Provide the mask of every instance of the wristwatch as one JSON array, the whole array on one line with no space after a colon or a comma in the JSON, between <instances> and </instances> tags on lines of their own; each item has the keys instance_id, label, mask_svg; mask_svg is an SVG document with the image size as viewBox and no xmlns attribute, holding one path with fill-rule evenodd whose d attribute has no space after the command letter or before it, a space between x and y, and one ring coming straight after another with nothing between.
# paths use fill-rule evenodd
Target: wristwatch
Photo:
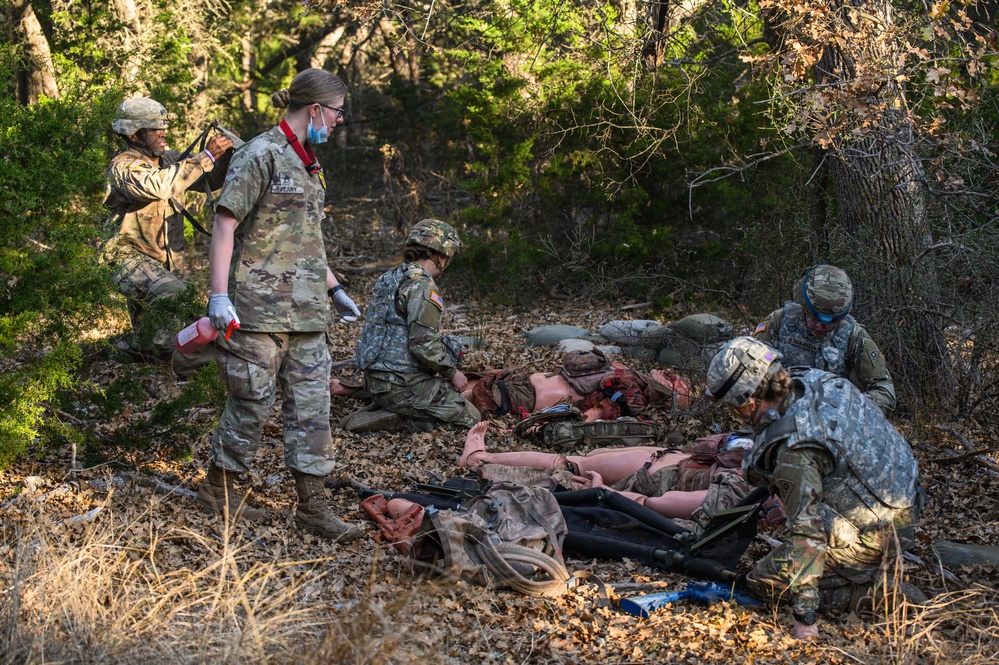
<instances>
[{"instance_id":1,"label":"wristwatch","mask_svg":"<svg viewBox=\"0 0 999 665\"><path fill-rule=\"evenodd\" d=\"M805 612L793 612L793 618L798 622L804 625L809 626L814 625L818 619L816 611L807 611Z\"/></svg>"},{"instance_id":2,"label":"wristwatch","mask_svg":"<svg viewBox=\"0 0 999 665\"><path fill-rule=\"evenodd\" d=\"M338 284L328 289L327 294L331 300L336 292L346 289L342 284Z\"/></svg>"}]
</instances>

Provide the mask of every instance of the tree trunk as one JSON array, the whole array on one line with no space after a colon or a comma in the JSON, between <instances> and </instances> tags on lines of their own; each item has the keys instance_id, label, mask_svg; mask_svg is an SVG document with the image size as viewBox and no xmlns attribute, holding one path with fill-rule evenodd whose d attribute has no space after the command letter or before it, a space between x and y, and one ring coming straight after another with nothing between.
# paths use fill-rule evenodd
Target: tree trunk
<instances>
[{"instance_id":1,"label":"tree trunk","mask_svg":"<svg viewBox=\"0 0 999 665\"><path fill-rule=\"evenodd\" d=\"M648 4L649 23L642 47L642 59L645 67L651 70L658 67L664 51L668 18L669 4L668 0L651 0Z\"/></svg>"},{"instance_id":2,"label":"tree trunk","mask_svg":"<svg viewBox=\"0 0 999 665\"><path fill-rule=\"evenodd\" d=\"M244 87L242 95L242 104L244 111L251 114L256 112L257 108L257 82L255 77L256 63L256 52L250 35L246 35L241 39L242 57L241 62L243 77L243 83Z\"/></svg>"},{"instance_id":3,"label":"tree trunk","mask_svg":"<svg viewBox=\"0 0 999 665\"><path fill-rule=\"evenodd\" d=\"M321 39L312 57L311 66L317 68L325 68L328 61L332 60L336 47L346 31L346 25L341 25Z\"/></svg>"},{"instance_id":4,"label":"tree trunk","mask_svg":"<svg viewBox=\"0 0 999 665\"><path fill-rule=\"evenodd\" d=\"M19 86L18 97L22 104L36 104L43 95L58 100L59 94L54 74L54 68L47 39L29 0L13 0L13 4L15 20L19 20L21 36L23 40L29 68L24 73Z\"/></svg>"},{"instance_id":5,"label":"tree trunk","mask_svg":"<svg viewBox=\"0 0 999 665\"><path fill-rule=\"evenodd\" d=\"M827 225L828 221L828 207L827 203L828 191L829 169L826 151L816 146L812 148L813 166L812 172L808 183L808 194L810 210L810 224L815 240L815 252L816 262L829 262L830 249Z\"/></svg>"},{"instance_id":6,"label":"tree trunk","mask_svg":"<svg viewBox=\"0 0 999 665\"><path fill-rule=\"evenodd\" d=\"M853 246L851 254L857 262L850 270L858 295L857 316L874 323L879 331L888 334L882 348L889 356L902 384L925 399L940 398L939 388L949 379L941 313L937 310L940 299L935 267L929 255L922 252L932 244L926 217L926 199L921 162L913 153L910 129L903 120L894 133L885 132L835 152L830 167L838 209L837 223Z\"/></svg>"},{"instance_id":7,"label":"tree trunk","mask_svg":"<svg viewBox=\"0 0 999 665\"><path fill-rule=\"evenodd\" d=\"M812 221L817 223L819 214L829 218L828 227L815 234L819 250L829 241L831 257L849 271L856 292L854 315L873 331L897 379L908 389L900 392L919 395L924 401L939 398L949 379L935 265L924 250L931 245L923 167L915 149L915 131L896 72L905 43L895 29L894 9L888 0L850 0L827 4L783 4L780 11L769 13L779 33L774 43L793 45L797 54L788 58L785 73L800 97L799 126L809 127L816 146L824 151L831 187L828 214L813 201ZM801 77L806 66L812 71L812 85L802 87ZM817 194L822 182L812 182ZM824 175L814 172L813 180Z\"/></svg>"},{"instance_id":8,"label":"tree trunk","mask_svg":"<svg viewBox=\"0 0 999 665\"><path fill-rule=\"evenodd\" d=\"M135 42L135 39L139 36L141 28L138 14L134 0L114 0L113 4L114 12L119 21L125 26L123 43L126 49L131 49Z\"/></svg>"}]
</instances>

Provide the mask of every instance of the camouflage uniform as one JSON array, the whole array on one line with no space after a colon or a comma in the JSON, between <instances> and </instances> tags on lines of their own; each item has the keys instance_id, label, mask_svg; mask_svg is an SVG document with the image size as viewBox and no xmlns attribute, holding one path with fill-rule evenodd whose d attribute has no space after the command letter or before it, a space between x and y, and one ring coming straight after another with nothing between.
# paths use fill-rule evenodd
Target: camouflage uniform
<instances>
[{"instance_id":1,"label":"camouflage uniform","mask_svg":"<svg viewBox=\"0 0 999 665\"><path fill-rule=\"evenodd\" d=\"M721 511L733 508L750 494L753 488L744 478L741 464L745 453L744 445L752 442L737 435L726 433L697 439L691 451L677 451L666 449L654 452L649 462L635 472L613 485L613 489L635 492L650 497L658 497L673 491L692 491L707 490L707 495L700 505L690 516L695 528L704 528L714 515ZM692 452L691 456L677 464L662 467L650 474L648 470L661 455L670 452ZM705 450L716 451L706 456L696 454Z\"/></svg>"},{"instance_id":2,"label":"camouflage uniform","mask_svg":"<svg viewBox=\"0 0 999 665\"><path fill-rule=\"evenodd\" d=\"M158 158L142 146L130 142L128 148L113 158L107 169L104 202L110 210L106 230L116 233L103 246L101 259L113 268L115 285L128 301L133 330L140 331L146 306L158 298L178 295L187 285L174 273L182 268L184 244L184 214L171 203L171 198L183 204L186 190L204 191L206 184L211 189L218 189L225 175L230 155L223 155L215 163L205 151L182 159L178 151L168 151ZM140 98L124 102L122 108L131 103L142 111L144 105L163 114L158 121L140 123L143 128L167 128L167 111L155 101ZM157 330L152 333L152 349L160 355L173 352L173 337L177 330ZM175 363L186 363L195 367L211 361L212 350L210 346L183 359L175 358Z\"/></svg>"},{"instance_id":3,"label":"camouflage uniform","mask_svg":"<svg viewBox=\"0 0 999 665\"><path fill-rule=\"evenodd\" d=\"M330 359L325 340L329 304L326 292L327 264L321 225L325 195L320 174L311 177L278 126L250 141L233 157L218 205L231 211L238 221L227 289L240 318L241 326L228 341L218 337L220 374L229 391L226 406L212 441L212 460L214 465L232 472L247 472L256 453L265 422L270 418L278 384L281 388L286 463L292 470L313 476L327 476L334 467L334 453L329 421L329 395Z\"/></svg>"},{"instance_id":4,"label":"camouflage uniform","mask_svg":"<svg viewBox=\"0 0 999 665\"><path fill-rule=\"evenodd\" d=\"M804 367L824 370L847 378L872 400L885 413L892 411L896 405L895 389L882 353L865 329L849 314L839 314L838 325L821 339L817 339L807 326L804 302L807 293L812 294L809 300L819 307L829 302L852 304L852 287L843 272L837 269L831 274L847 280L844 284L832 279L809 285L812 291L804 291L808 287L800 282L795 289L795 300L787 301L783 308L774 311L755 329L754 336L778 350L783 356L782 364L786 367ZM833 266L817 266L814 271Z\"/></svg>"},{"instance_id":5,"label":"camouflage uniform","mask_svg":"<svg viewBox=\"0 0 999 665\"><path fill-rule=\"evenodd\" d=\"M370 391L373 401L384 409L418 420L440 421L470 428L481 419L479 411L447 381L457 372L457 359L445 344L439 331L443 317L444 303L434 279L416 262L407 262L383 274L375 284L357 349L358 367L364 371L366 388Z\"/></svg>"},{"instance_id":6,"label":"camouflage uniform","mask_svg":"<svg viewBox=\"0 0 999 665\"><path fill-rule=\"evenodd\" d=\"M774 488L786 508L788 533L785 543L756 564L746 581L757 596L777 600L789 592L791 606L796 615L823 609L845 609L856 589L872 586L884 562L913 545L919 471L908 443L874 406L848 380L815 369L792 373L795 386L783 417L765 417L762 423L770 423L756 436L756 444L745 463L749 481Z\"/></svg>"}]
</instances>

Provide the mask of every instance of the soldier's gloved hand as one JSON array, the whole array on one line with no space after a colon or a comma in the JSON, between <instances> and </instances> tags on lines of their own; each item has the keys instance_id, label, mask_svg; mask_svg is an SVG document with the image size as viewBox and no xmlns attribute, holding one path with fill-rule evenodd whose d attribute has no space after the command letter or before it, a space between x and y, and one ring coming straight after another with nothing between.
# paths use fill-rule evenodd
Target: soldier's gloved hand
<instances>
[{"instance_id":1,"label":"soldier's gloved hand","mask_svg":"<svg viewBox=\"0 0 999 665\"><path fill-rule=\"evenodd\" d=\"M236 311L227 294L212 294L210 297L208 312L211 322L212 327L221 332L226 332L230 324L234 321L237 327L240 323Z\"/></svg>"},{"instance_id":2,"label":"soldier's gloved hand","mask_svg":"<svg viewBox=\"0 0 999 665\"><path fill-rule=\"evenodd\" d=\"M339 284L329 289L327 292L337 313L340 318L341 322L355 322L360 316L360 312L358 308L351 298L346 294L343 286Z\"/></svg>"},{"instance_id":3,"label":"soldier's gloved hand","mask_svg":"<svg viewBox=\"0 0 999 665\"><path fill-rule=\"evenodd\" d=\"M764 514L761 520L764 525L783 525L786 520L786 513L780 500L777 496L772 496L763 503L762 507Z\"/></svg>"}]
</instances>

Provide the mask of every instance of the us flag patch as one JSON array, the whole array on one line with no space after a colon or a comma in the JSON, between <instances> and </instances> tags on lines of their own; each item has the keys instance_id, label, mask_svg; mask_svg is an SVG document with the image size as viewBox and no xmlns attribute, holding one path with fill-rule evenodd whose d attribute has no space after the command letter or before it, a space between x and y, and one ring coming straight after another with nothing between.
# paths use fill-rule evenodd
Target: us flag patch
<instances>
[{"instance_id":1,"label":"us flag patch","mask_svg":"<svg viewBox=\"0 0 999 665\"><path fill-rule=\"evenodd\" d=\"M766 330L767 328L767 322L765 321L758 324L758 325L754 331L754 335L758 334Z\"/></svg>"},{"instance_id":2,"label":"us flag patch","mask_svg":"<svg viewBox=\"0 0 999 665\"><path fill-rule=\"evenodd\" d=\"M429 297L429 300L439 307L442 311L444 308L444 303L443 299L440 294L436 291L432 291Z\"/></svg>"}]
</instances>

